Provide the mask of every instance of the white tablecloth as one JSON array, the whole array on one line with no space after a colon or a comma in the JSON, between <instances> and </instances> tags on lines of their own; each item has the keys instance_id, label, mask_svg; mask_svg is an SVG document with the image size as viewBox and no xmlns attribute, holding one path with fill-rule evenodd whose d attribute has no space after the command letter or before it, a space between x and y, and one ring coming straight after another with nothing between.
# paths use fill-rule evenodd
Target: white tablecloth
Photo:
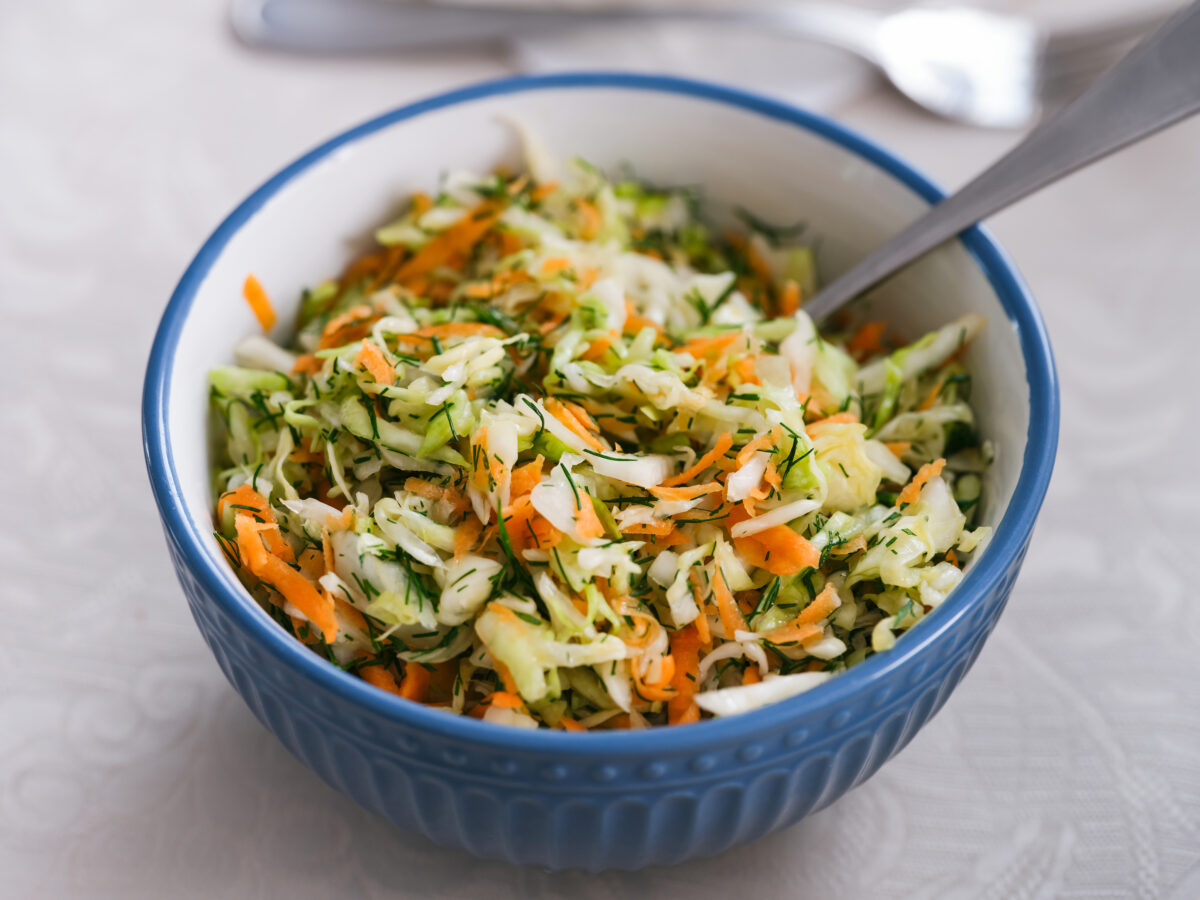
<instances>
[{"instance_id":1,"label":"white tablecloth","mask_svg":"<svg viewBox=\"0 0 1200 900\"><path fill-rule=\"evenodd\" d=\"M1200 611L1194 575L1200 493L1196 472L1200 254L1197 250L1200 121L1178 127L1031 200L993 222L1040 300L1054 340L1063 383L1063 431L1057 469L1023 577L989 646L941 714L871 782L799 825L721 858L635 875L550 874L477 861L393 830L318 782L259 726L220 675L194 627L169 565L142 464L138 405L145 358L160 310L192 252L237 199L305 147L378 111L441 89L511 70L511 57L458 53L399 60L304 60L252 52L232 41L219 0L4 3L0 18L0 411L0 470L5 474L0 530L0 606L6 639L0 658L0 897L275 897L763 897L1200 897ZM960 183L1016 139L931 120L868 80L816 101L951 186Z\"/></svg>"}]
</instances>

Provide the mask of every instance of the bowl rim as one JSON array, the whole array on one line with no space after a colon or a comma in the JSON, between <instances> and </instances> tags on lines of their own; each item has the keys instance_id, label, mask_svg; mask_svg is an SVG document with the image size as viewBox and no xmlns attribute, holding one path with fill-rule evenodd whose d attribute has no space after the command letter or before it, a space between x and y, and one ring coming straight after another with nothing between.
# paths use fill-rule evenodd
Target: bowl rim
<instances>
[{"instance_id":1,"label":"bowl rim","mask_svg":"<svg viewBox=\"0 0 1200 900\"><path fill-rule=\"evenodd\" d=\"M307 152L272 176L237 206L211 234L186 269L167 304L155 336L146 371L142 408L143 445L149 478L164 526L202 588L247 635L285 666L349 704L443 738L512 751L550 752L580 758L687 752L717 745L734 745L760 734L785 728L820 711L847 702L921 654L971 614L1009 570L1021 552L1045 496L1054 463L1059 429L1059 393L1052 351L1042 318L1016 267L986 229L976 225L958 238L988 279L1017 334L1027 373L1030 404L1029 429L1020 472L1009 505L986 548L948 600L886 653L877 654L812 691L736 716L706 720L689 726L581 734L557 730L507 728L412 703L379 690L316 655L265 617L224 560L216 560L204 547L205 530L188 516L174 459L169 426L169 395L174 352L199 286L233 235L283 187L342 147L425 113L496 96L551 89L608 89L664 93L731 106L806 130L873 164L932 205L946 196L936 185L883 147L821 115L740 89L688 78L612 71L589 71L508 77L474 84L399 107L344 131Z\"/></svg>"}]
</instances>

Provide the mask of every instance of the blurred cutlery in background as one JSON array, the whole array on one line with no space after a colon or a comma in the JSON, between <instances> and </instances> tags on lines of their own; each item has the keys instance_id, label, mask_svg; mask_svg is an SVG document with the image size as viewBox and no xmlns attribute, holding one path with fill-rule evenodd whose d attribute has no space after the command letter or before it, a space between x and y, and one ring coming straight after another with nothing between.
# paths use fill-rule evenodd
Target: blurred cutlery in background
<instances>
[{"instance_id":1,"label":"blurred cutlery in background","mask_svg":"<svg viewBox=\"0 0 1200 900\"><path fill-rule=\"evenodd\" d=\"M232 0L232 19L235 32L246 44L293 52L339 54L424 50L470 44L563 36L611 25L696 24L757 29L821 42L849 51L879 68L896 89L927 111L958 122L990 128L1028 127L1045 111L1073 97L1167 17L1161 10L1112 24L1068 33L1045 34L1029 19L967 7L909 7L886 13L832 3L802 3L739 7L623 6L619 8L534 6L442 6L379 0Z\"/></svg>"}]
</instances>

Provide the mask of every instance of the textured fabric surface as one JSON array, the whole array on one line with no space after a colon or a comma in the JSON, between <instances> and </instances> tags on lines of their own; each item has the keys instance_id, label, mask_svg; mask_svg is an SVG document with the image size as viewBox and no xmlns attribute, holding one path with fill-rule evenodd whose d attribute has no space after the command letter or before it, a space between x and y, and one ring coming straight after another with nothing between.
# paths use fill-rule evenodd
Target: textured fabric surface
<instances>
[{"instance_id":1,"label":"textured fabric surface","mask_svg":"<svg viewBox=\"0 0 1200 900\"><path fill-rule=\"evenodd\" d=\"M1054 341L1064 390L1059 464L1022 577L988 647L940 714L870 782L803 823L722 858L638 875L556 875L480 862L395 831L316 780L261 727L225 682L190 618L172 571L143 471L137 408L146 353L161 307L190 256L223 214L264 177L323 137L378 111L435 91L512 70L511 57L461 54L366 60L300 60L248 51L229 37L221 1L54 0L0 5L0 343L5 503L0 535L0 601L9 640L0 660L0 895L18 897L573 897L674 896L1015 898L1200 897L1200 610L1188 564L1199 534L1196 459L1200 254L1194 252L1200 122L1187 123L1036 197L993 223L1041 302ZM930 120L867 81L826 108L949 185L961 183L1016 139Z\"/></svg>"}]
</instances>

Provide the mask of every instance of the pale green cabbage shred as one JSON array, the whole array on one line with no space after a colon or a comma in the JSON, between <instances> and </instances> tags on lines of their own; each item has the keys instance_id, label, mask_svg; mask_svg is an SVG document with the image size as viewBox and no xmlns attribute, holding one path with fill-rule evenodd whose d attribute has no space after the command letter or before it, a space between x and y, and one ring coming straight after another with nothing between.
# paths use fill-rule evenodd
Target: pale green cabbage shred
<instances>
[{"instance_id":1,"label":"pale green cabbage shred","mask_svg":"<svg viewBox=\"0 0 1200 900\"><path fill-rule=\"evenodd\" d=\"M378 229L375 255L305 294L288 349L257 335L238 344L236 363L210 372L217 494L248 485L267 499L298 567L337 616L337 635L327 644L290 599L240 568L241 578L282 625L349 672L378 667L410 696L454 713L525 727L633 728L742 712L807 690L893 643L946 599L989 530L975 527L992 449L976 432L961 352L984 324L970 315L889 352L851 331L819 335L797 301L817 287L816 256L803 228L775 229L747 215L737 237L716 237L701 217L695 190L609 180L592 166L573 160L554 183L504 175L448 174L434 198L415 198L405 213ZM779 641L781 634L828 585L836 603L802 641ZM803 538L816 561L797 570L770 539L783 529ZM706 493L661 489L725 436L727 451L684 483ZM233 520L247 511L225 507L216 535L235 565L240 563ZM905 504L898 495L921 466L941 458L945 464ZM393 375L379 378L371 359L383 359ZM720 604L727 591L737 611L732 619ZM513 494L514 470L527 493Z\"/></svg>"}]
</instances>

